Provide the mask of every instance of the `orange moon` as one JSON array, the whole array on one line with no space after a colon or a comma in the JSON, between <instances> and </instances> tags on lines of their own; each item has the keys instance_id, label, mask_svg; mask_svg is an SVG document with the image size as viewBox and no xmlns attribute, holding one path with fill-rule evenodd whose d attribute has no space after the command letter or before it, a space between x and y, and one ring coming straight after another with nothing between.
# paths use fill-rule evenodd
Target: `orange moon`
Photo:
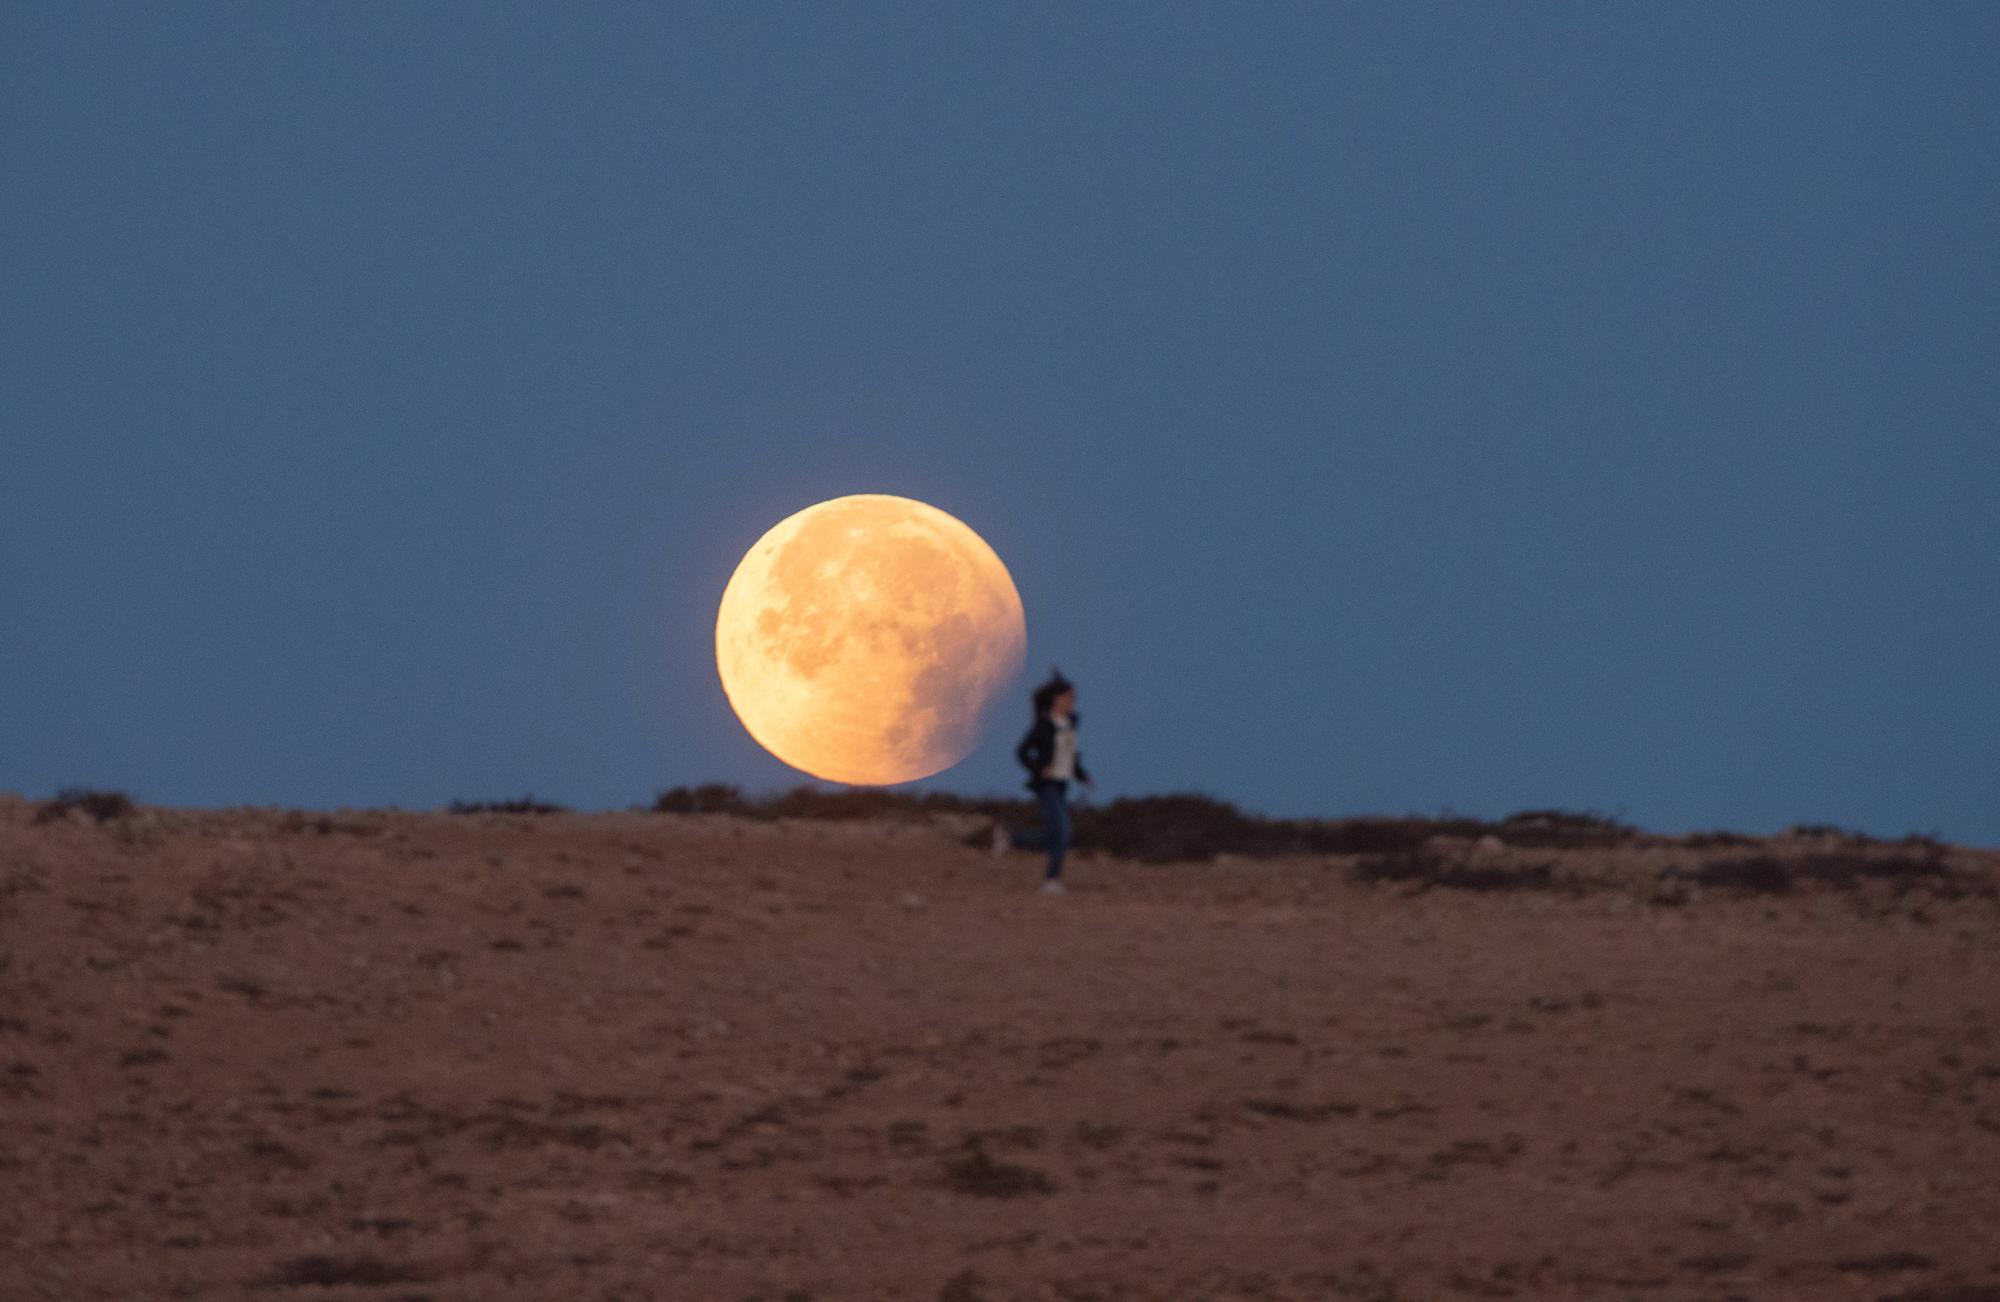
<instances>
[{"instance_id":1,"label":"orange moon","mask_svg":"<svg viewBox=\"0 0 2000 1302\"><path fill-rule=\"evenodd\" d=\"M819 778L856 785L886 785L927 777L960 762L976 744L983 709L1020 671L1025 649L1025 619L1019 595L1003 562L988 544L960 520L927 504L898 496L868 494L834 498L791 515L764 534L741 560L722 595L716 626L716 656L723 689L736 715L755 740L784 763Z\"/></svg>"}]
</instances>

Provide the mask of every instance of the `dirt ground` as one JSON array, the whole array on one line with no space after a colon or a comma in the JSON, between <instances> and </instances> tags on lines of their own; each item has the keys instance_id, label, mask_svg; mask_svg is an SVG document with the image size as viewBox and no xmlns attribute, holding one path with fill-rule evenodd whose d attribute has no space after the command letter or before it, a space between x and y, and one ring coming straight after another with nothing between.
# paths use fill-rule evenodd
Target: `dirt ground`
<instances>
[{"instance_id":1,"label":"dirt ground","mask_svg":"<svg viewBox=\"0 0 2000 1302\"><path fill-rule=\"evenodd\" d=\"M488 815L155 811L100 825L77 816L38 826L26 802L0 799L0 1299L697 1299L832 1302L837 1299L1788 1299L2000 1301L2000 861L1953 850L1951 889L1684 890L1687 874L1715 852L1672 842L1611 851L1481 852L1500 863L1556 863L1557 877L1511 890L1358 882L1341 859L1140 866L1080 857L1066 898L1038 896L1032 857L993 860L958 843L962 825L770 822L702 814Z\"/></svg>"}]
</instances>

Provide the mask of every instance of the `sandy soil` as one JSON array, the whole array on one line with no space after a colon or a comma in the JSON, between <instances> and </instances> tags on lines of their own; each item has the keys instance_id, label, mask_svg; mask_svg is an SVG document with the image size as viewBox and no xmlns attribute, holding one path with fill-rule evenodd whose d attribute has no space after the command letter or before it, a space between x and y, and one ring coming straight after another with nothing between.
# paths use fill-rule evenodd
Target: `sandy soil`
<instances>
[{"instance_id":1,"label":"sandy soil","mask_svg":"<svg viewBox=\"0 0 2000 1302\"><path fill-rule=\"evenodd\" d=\"M1069 897L1039 897L1027 855L996 864L939 827L630 814L544 817L153 811L123 822L32 824L30 805L0 801L0 1298L936 1300L1067 1299L2000 1299L2000 909L1991 898L1810 890L1770 897L1661 895L1660 873L1700 859L1684 846L1546 855L1583 889L1480 892L1355 884L1338 860L1155 866L1078 861ZM1954 869L1986 890L2000 873L1994 857L1954 851Z\"/></svg>"}]
</instances>

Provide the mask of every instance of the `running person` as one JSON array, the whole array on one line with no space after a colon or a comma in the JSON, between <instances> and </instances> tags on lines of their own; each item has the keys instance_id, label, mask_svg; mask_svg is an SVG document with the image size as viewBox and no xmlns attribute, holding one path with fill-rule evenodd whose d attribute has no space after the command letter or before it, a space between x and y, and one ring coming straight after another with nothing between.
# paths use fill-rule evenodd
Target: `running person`
<instances>
[{"instance_id":1,"label":"running person","mask_svg":"<svg viewBox=\"0 0 2000 1302\"><path fill-rule=\"evenodd\" d=\"M1046 851L1048 858L1042 891L1052 894L1063 894L1061 874L1070 839L1069 784L1074 780L1095 787L1078 748L1075 686L1054 670L1050 678L1033 692L1034 723L1017 748L1016 756L1030 774L1026 785L1035 795L1040 813L1041 825L1033 831L1008 834L995 825L993 850L997 857L1010 847Z\"/></svg>"}]
</instances>

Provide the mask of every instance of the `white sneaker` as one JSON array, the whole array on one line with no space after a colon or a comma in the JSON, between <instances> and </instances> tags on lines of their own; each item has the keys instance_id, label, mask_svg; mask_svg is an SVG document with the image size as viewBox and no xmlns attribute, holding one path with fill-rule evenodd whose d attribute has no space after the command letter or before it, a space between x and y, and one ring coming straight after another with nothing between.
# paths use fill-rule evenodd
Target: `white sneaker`
<instances>
[{"instance_id":1,"label":"white sneaker","mask_svg":"<svg viewBox=\"0 0 2000 1302\"><path fill-rule=\"evenodd\" d=\"M996 859L1004 857L1011 848L1011 839L1006 829L996 822L991 829L991 838L990 845L992 857Z\"/></svg>"},{"instance_id":2,"label":"white sneaker","mask_svg":"<svg viewBox=\"0 0 2000 1302\"><path fill-rule=\"evenodd\" d=\"M1060 880L1048 879L1043 882L1040 892L1050 895L1062 895L1066 893L1065 889Z\"/></svg>"}]
</instances>

